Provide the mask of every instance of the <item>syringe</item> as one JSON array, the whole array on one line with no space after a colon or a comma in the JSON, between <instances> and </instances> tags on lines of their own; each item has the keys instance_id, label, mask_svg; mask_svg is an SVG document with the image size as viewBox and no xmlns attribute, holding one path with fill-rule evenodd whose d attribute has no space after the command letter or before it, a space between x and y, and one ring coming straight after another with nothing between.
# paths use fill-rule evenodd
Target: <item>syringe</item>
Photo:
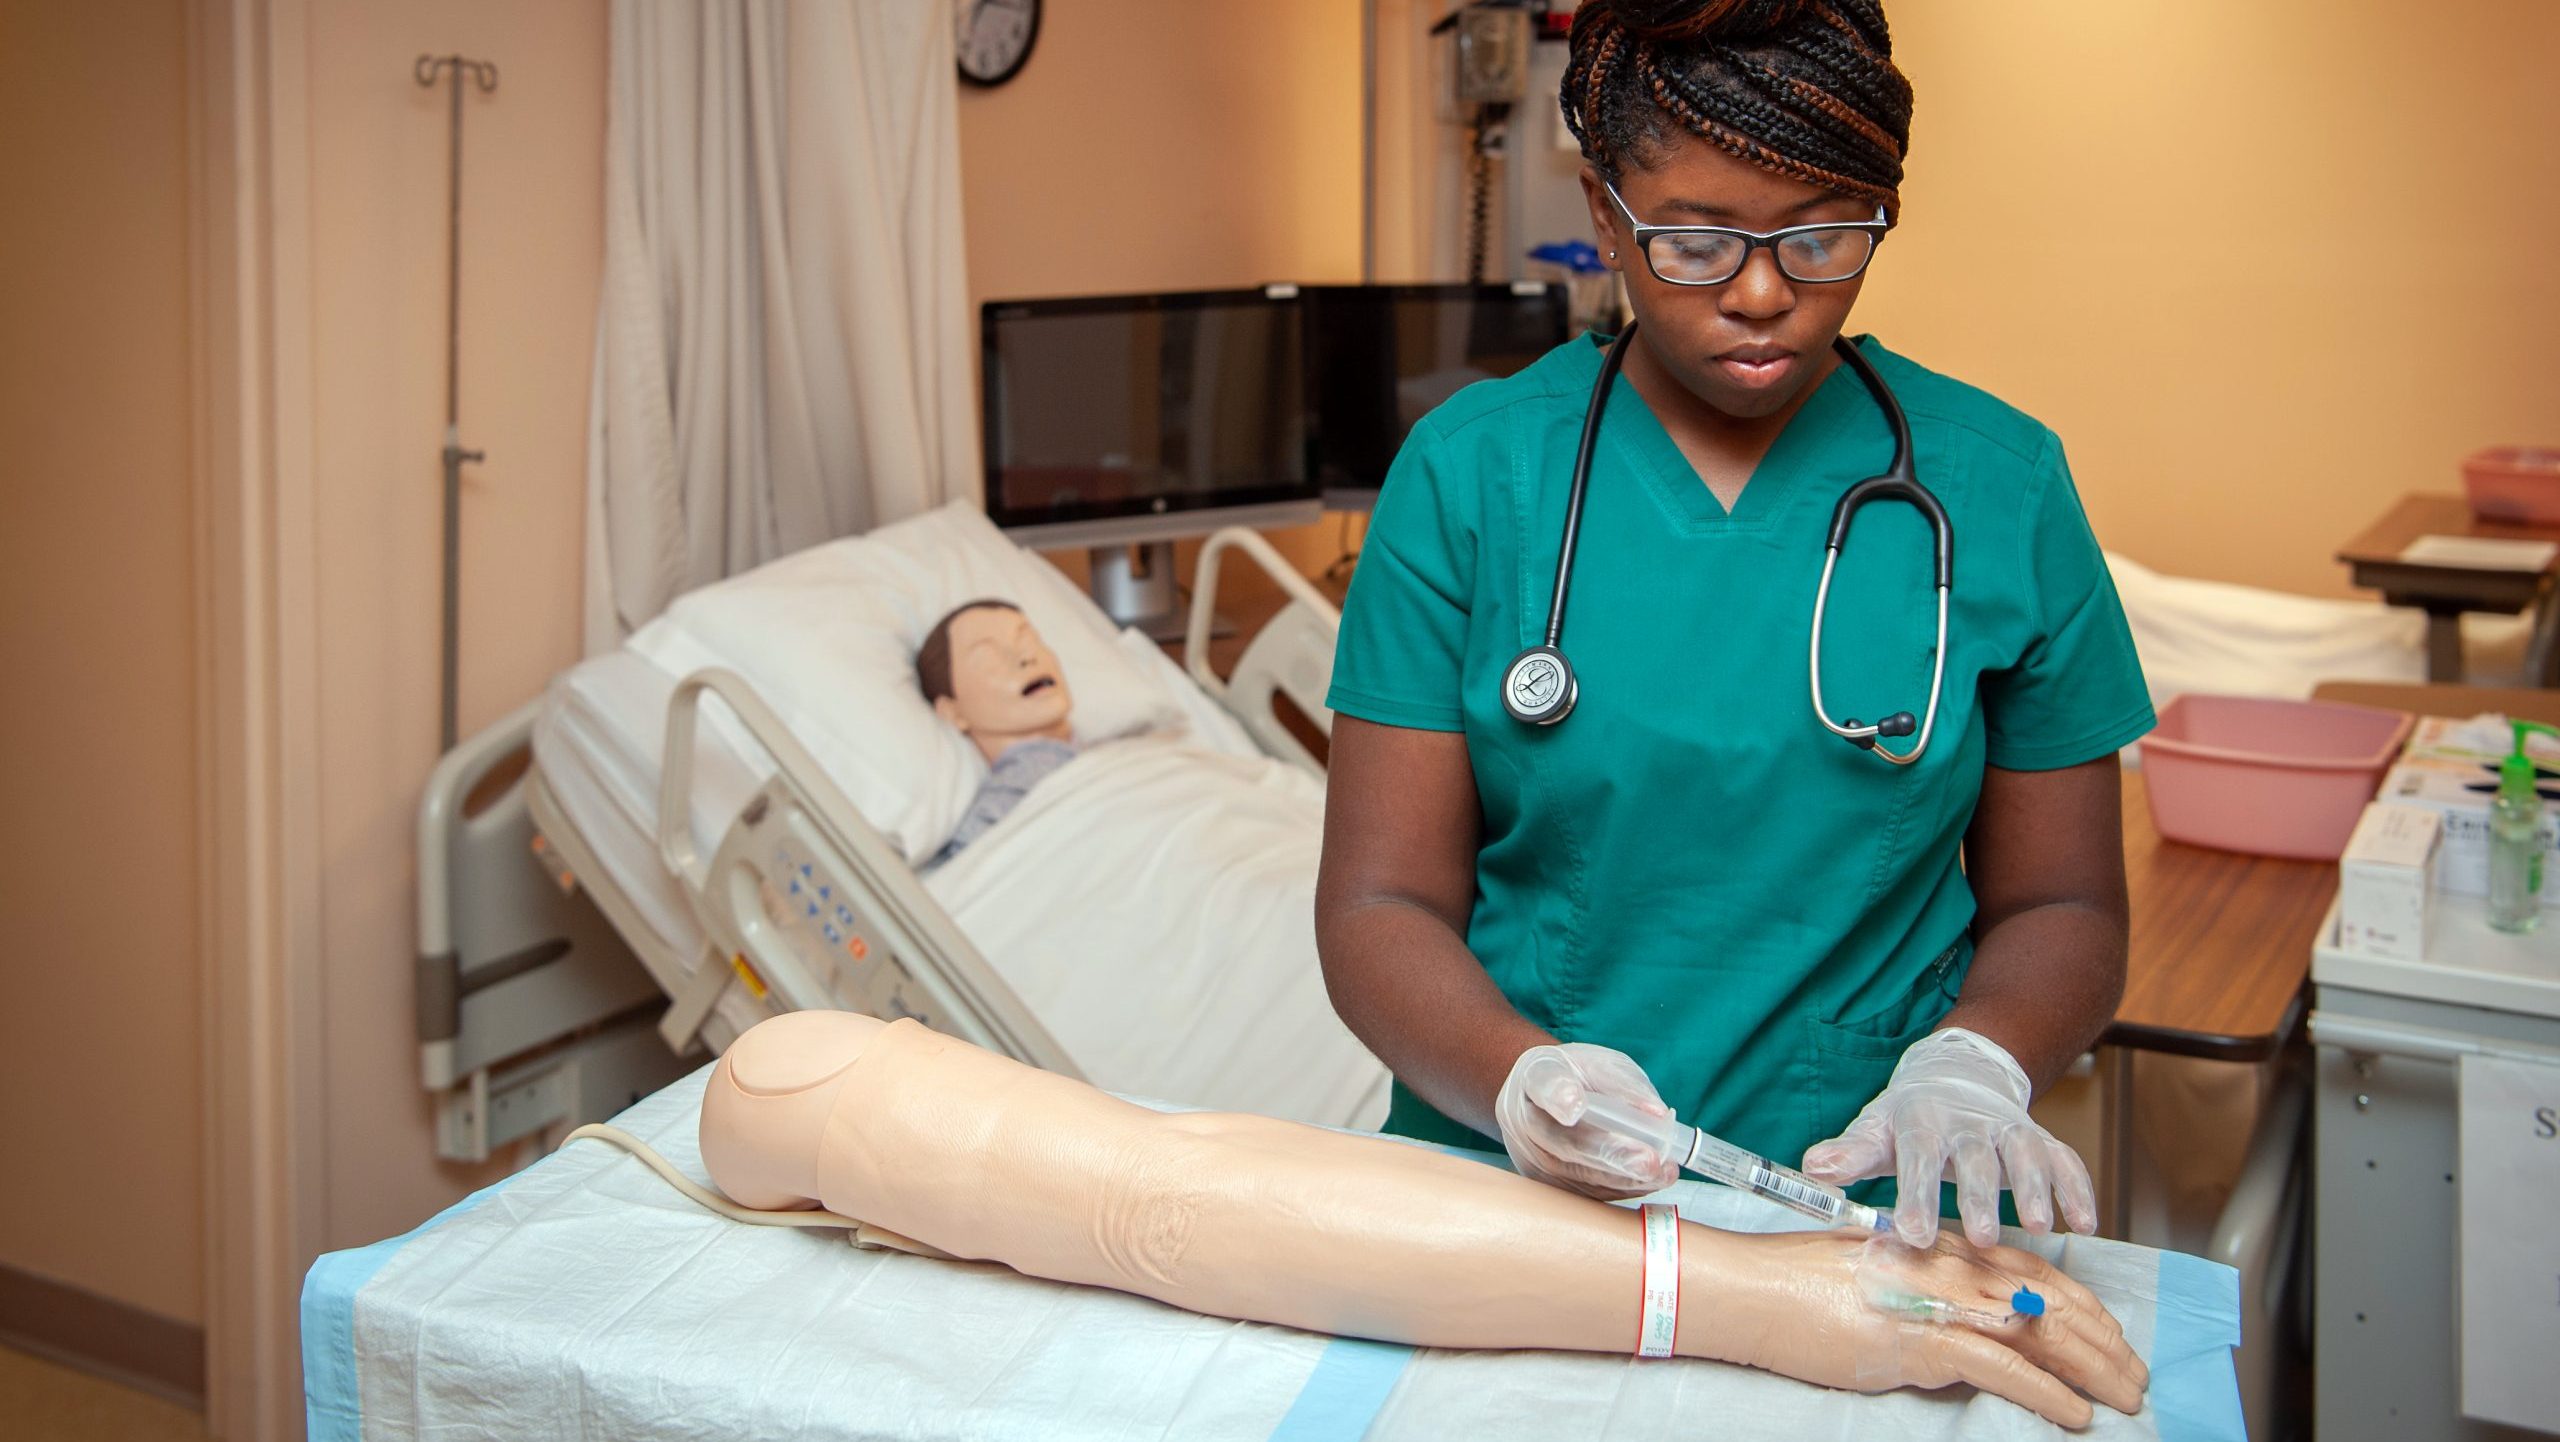
<instances>
[{"instance_id":1,"label":"syringe","mask_svg":"<svg viewBox=\"0 0 2560 1442\"><path fill-rule=\"evenodd\" d=\"M1594 1124L1648 1146L1685 1169L1709 1179L1760 1196L1832 1226L1867 1232L1883 1232L1891 1227L1890 1214L1848 1199L1841 1191L1733 1145L1671 1117L1653 1117L1612 1098L1587 1093L1583 1123Z\"/></svg>"}]
</instances>

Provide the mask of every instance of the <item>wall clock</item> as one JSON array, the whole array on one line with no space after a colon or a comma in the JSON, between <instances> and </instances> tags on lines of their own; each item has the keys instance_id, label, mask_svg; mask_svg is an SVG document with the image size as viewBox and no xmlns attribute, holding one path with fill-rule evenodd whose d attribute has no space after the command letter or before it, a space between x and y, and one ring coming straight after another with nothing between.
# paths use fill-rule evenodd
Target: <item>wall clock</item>
<instances>
[{"instance_id":1,"label":"wall clock","mask_svg":"<svg viewBox=\"0 0 2560 1442\"><path fill-rule=\"evenodd\" d=\"M1041 18L1042 0L957 0L955 18L957 59L961 79L989 88L1009 81L1024 67L1037 39Z\"/></svg>"}]
</instances>

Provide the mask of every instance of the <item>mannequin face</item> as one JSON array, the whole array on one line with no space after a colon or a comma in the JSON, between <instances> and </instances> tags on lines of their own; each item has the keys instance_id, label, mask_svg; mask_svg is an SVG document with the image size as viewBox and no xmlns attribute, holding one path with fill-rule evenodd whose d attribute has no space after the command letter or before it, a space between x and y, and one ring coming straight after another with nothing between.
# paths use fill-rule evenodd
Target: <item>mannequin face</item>
<instances>
[{"instance_id":1,"label":"mannequin face","mask_svg":"<svg viewBox=\"0 0 2560 1442\"><path fill-rule=\"evenodd\" d=\"M935 700L934 710L975 742L991 762L1017 741L1042 736L1068 740L1072 696L1058 661L1024 613L995 607L983 607L960 613L950 624L952 695Z\"/></svg>"}]
</instances>

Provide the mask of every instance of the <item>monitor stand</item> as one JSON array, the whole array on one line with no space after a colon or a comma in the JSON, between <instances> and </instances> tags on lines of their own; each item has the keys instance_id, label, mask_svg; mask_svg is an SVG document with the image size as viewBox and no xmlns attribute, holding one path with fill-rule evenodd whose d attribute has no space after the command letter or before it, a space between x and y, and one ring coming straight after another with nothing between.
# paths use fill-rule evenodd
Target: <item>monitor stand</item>
<instances>
[{"instance_id":1,"label":"monitor stand","mask_svg":"<svg viewBox=\"0 0 2560 1442\"><path fill-rule=\"evenodd\" d=\"M1135 629L1158 642L1180 642L1186 634L1189 615L1175 583L1175 548L1170 540L1089 548L1089 593L1115 624ZM1213 635L1223 629L1213 623Z\"/></svg>"}]
</instances>

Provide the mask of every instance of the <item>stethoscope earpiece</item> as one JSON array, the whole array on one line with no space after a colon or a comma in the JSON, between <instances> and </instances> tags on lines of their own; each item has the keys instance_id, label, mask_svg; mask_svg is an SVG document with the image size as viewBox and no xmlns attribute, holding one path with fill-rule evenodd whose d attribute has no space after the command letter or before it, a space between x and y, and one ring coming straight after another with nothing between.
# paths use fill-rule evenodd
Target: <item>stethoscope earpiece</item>
<instances>
[{"instance_id":1,"label":"stethoscope earpiece","mask_svg":"<svg viewBox=\"0 0 2560 1442\"><path fill-rule=\"evenodd\" d=\"M1570 713L1578 697L1578 685L1569 662L1561 651L1551 646L1536 646L1521 653L1506 670L1503 681L1503 703L1514 720L1533 725L1553 725Z\"/></svg>"}]
</instances>

